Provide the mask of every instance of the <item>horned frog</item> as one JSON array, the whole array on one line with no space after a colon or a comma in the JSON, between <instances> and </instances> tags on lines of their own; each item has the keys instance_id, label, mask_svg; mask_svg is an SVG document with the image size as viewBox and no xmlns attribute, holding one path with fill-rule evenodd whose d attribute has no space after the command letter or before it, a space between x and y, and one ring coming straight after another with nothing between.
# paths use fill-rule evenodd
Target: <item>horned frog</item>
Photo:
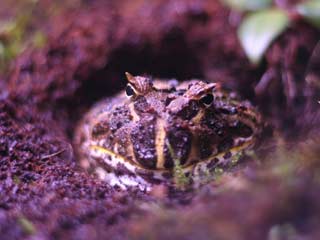
<instances>
[{"instance_id":1,"label":"horned frog","mask_svg":"<svg viewBox=\"0 0 320 240\"><path fill-rule=\"evenodd\" d=\"M241 101L232 93L225 92L217 83L208 83L198 80L192 80L179 83L175 81L154 80L150 77L136 76L126 73L128 83L125 90L114 96L105 99L99 102L83 117L76 130L74 142L79 156L81 166L93 172L100 178L106 181L111 185L123 188L132 187L137 187L143 190L150 190L154 184L175 185L175 172L178 168L180 173L187 179L190 184L199 184L204 173L213 172L217 165L222 165L236 155L253 146L261 130L261 116L253 106L247 101Z\"/></svg>"}]
</instances>

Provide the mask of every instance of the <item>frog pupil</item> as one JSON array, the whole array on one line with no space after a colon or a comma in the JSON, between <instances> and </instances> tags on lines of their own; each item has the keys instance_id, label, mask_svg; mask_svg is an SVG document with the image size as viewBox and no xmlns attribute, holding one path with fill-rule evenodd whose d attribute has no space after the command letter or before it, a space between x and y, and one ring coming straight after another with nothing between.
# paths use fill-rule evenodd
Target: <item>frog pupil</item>
<instances>
[{"instance_id":1,"label":"frog pupil","mask_svg":"<svg viewBox=\"0 0 320 240\"><path fill-rule=\"evenodd\" d=\"M210 106L213 101L213 99L214 99L212 94L207 94L199 100L201 101L199 102L203 103L203 104L208 106L209 104Z\"/></svg>"},{"instance_id":2,"label":"frog pupil","mask_svg":"<svg viewBox=\"0 0 320 240\"><path fill-rule=\"evenodd\" d=\"M126 91L126 95L129 97L133 96L135 93L133 89L130 85L127 85L125 91Z\"/></svg>"}]
</instances>

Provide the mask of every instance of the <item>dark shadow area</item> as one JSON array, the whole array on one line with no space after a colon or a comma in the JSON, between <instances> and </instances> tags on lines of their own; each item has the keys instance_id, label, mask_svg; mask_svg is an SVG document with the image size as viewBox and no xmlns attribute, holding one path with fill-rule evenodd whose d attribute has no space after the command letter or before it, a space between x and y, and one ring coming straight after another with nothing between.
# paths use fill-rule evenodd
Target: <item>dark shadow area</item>
<instances>
[{"instance_id":1,"label":"dark shadow area","mask_svg":"<svg viewBox=\"0 0 320 240\"><path fill-rule=\"evenodd\" d=\"M126 83L125 72L129 72L135 75L140 75L147 74L156 77L167 79L174 78L180 80L195 78L203 79L203 76L200 62L197 58L186 42L183 32L175 28L167 34L160 42L158 46L151 45L151 43L146 43L143 45L135 45L126 43L114 50L108 58L107 63L104 68L93 72L89 78L85 81L75 95L75 99L82 99L76 101L82 105L87 106L104 97L114 94L123 89Z\"/></svg>"}]
</instances>

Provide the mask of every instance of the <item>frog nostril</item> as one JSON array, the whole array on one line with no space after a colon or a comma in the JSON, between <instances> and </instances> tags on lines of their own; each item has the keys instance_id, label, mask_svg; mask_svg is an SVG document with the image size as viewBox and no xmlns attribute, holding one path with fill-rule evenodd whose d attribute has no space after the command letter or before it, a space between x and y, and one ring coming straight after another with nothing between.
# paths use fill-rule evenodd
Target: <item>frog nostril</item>
<instances>
[{"instance_id":1,"label":"frog nostril","mask_svg":"<svg viewBox=\"0 0 320 240\"><path fill-rule=\"evenodd\" d=\"M167 97L165 100L165 106L167 106L175 99L171 97Z\"/></svg>"},{"instance_id":2,"label":"frog nostril","mask_svg":"<svg viewBox=\"0 0 320 240\"><path fill-rule=\"evenodd\" d=\"M177 112L177 115L183 119L187 120L191 120L192 118L196 116L199 111L199 106L197 102L195 101L190 101L189 104L181 108L180 111Z\"/></svg>"}]
</instances>

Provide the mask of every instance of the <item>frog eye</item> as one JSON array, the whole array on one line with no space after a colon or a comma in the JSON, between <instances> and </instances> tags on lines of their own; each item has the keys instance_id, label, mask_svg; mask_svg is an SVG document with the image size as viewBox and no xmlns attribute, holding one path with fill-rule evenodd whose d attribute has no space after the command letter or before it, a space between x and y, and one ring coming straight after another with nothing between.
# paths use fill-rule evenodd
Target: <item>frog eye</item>
<instances>
[{"instance_id":1,"label":"frog eye","mask_svg":"<svg viewBox=\"0 0 320 240\"><path fill-rule=\"evenodd\" d=\"M207 107L209 107L212 103L214 99L213 95L210 93L208 94L207 94L200 98L200 102L206 106Z\"/></svg>"},{"instance_id":2,"label":"frog eye","mask_svg":"<svg viewBox=\"0 0 320 240\"><path fill-rule=\"evenodd\" d=\"M136 94L134 89L129 83L126 87L125 91L127 96L130 97L134 96Z\"/></svg>"}]
</instances>

